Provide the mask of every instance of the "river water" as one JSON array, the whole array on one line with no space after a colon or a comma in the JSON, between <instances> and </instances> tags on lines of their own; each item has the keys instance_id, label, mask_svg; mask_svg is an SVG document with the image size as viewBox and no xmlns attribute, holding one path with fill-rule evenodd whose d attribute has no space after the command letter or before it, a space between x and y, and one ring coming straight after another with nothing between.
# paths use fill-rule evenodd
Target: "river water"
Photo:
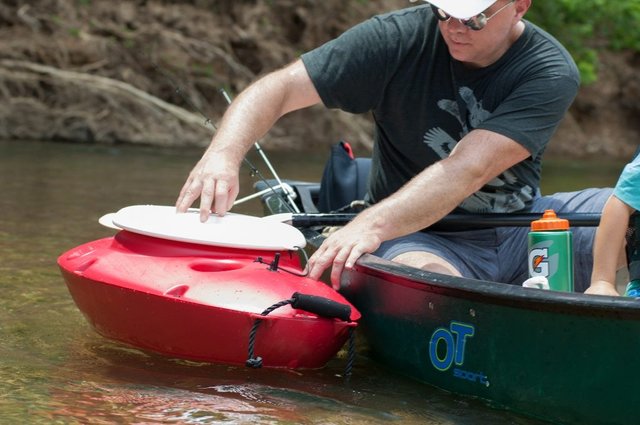
<instances>
[{"instance_id":1,"label":"river water","mask_svg":"<svg viewBox=\"0 0 640 425\"><path fill-rule=\"evenodd\" d=\"M491 408L478 401L456 396L392 373L359 353L351 382L343 382L344 359L336 358L320 371L270 371L188 362L158 356L105 340L91 329L70 298L56 264L57 256L76 245L113 234L96 223L100 215L134 204L173 205L181 184L202 151L120 146L103 146L54 143L0 142L0 341L0 423L65 424L337 424L538 424L535 420ZM544 192L613 184L623 164L616 162L580 162L550 161L545 164ZM279 154L269 156L280 176L293 179L318 180L329 149L326 155ZM252 201L233 211L261 215L259 202ZM251 193L252 178L248 169L243 169L242 196ZM271 177L253 153L251 161L260 166L265 177Z\"/></svg>"}]
</instances>

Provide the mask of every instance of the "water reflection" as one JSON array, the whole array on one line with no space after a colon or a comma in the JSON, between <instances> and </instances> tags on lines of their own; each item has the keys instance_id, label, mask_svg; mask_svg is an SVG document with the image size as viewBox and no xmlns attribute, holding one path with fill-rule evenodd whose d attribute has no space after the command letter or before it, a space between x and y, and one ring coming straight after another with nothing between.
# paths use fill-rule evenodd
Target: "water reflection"
<instances>
[{"instance_id":1,"label":"water reflection","mask_svg":"<svg viewBox=\"0 0 640 425\"><path fill-rule=\"evenodd\" d=\"M359 361L353 382L347 384L337 375L343 365L340 361L334 361L323 371L288 371L254 370L171 360L123 348L104 342L76 351L85 354L79 357L75 355L51 377L50 399L46 402L47 410L40 412L42 417L54 421L85 423L170 423L299 424L364 424L393 422L398 424L499 423L536 423L488 409L475 402L455 399L445 393L392 376L374 365Z\"/></svg>"},{"instance_id":2,"label":"water reflection","mask_svg":"<svg viewBox=\"0 0 640 425\"><path fill-rule=\"evenodd\" d=\"M58 255L72 247L113 233L97 224L99 216L131 204L172 204L187 174L200 155L200 150L171 150L151 148L86 146L49 143L0 142L0 333L0 408L2 423L57 423L74 424L149 423L370 424L374 423L475 424L534 424L538 422L506 412L493 410L476 401L460 398L392 374L360 355L356 362L353 380L347 384L341 377L345 361L338 357L321 371L281 371L257 370L172 360L106 341L91 330L69 296L55 262ZM578 164L568 167L566 162L548 163L544 192L612 184L623 165L619 163ZM302 180L317 180L327 155L311 155L303 159L298 155L269 155L279 175ZM261 214L261 206L255 201L238 207L237 212ZM242 196L251 193L252 178L248 170L243 170Z\"/></svg>"},{"instance_id":3,"label":"water reflection","mask_svg":"<svg viewBox=\"0 0 640 425\"><path fill-rule=\"evenodd\" d=\"M97 340L93 344L77 348L72 356L49 378L52 382L46 411L39 412L43 418L54 420L100 423L300 423L326 423L337 424L382 423L391 420L397 423L444 423L422 421L423 415L410 412L412 403L429 402L428 397L418 400L404 399L409 408L402 412L393 412L394 403L386 399L389 395L380 394L381 388L367 388L367 380L346 385L336 373L342 365L338 360L322 371L291 371L249 370L241 368L171 360ZM409 394L401 387L402 380L392 381L387 391L391 390L391 399ZM384 371L363 367L358 371L363 377L371 373L385 375Z\"/></svg>"}]
</instances>

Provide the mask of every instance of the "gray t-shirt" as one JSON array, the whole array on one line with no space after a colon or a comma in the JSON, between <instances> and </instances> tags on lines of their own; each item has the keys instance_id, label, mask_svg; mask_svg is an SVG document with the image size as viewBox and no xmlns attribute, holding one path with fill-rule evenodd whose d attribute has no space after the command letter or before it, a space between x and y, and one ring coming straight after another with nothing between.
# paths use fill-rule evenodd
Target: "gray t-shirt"
<instances>
[{"instance_id":1,"label":"gray t-shirt","mask_svg":"<svg viewBox=\"0 0 640 425\"><path fill-rule=\"evenodd\" d=\"M377 16L354 27L337 38L302 56L302 60L324 104L328 107L355 113L372 112L375 123L373 160L368 194L372 201L379 201L397 190L405 183L428 166L449 155L456 143L472 129L485 129L507 136L524 146L532 154L529 158L506 171L460 204L459 210L474 212L509 212L527 209L538 192L543 151L576 94L580 83L577 68L569 54L553 37L525 20L525 31L498 61L486 68L470 69L451 58L429 4Z\"/></svg>"}]
</instances>

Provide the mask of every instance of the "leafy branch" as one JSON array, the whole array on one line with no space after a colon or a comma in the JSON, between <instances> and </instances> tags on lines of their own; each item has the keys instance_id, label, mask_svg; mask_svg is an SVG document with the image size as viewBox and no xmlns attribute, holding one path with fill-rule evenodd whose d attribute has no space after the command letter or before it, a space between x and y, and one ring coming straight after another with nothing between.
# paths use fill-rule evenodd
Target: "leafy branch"
<instances>
[{"instance_id":1,"label":"leafy branch","mask_svg":"<svg viewBox=\"0 0 640 425\"><path fill-rule=\"evenodd\" d=\"M609 0L535 0L532 5L526 17L555 36L572 54L579 67L583 83L588 84L597 81L598 50L603 49L616 51L629 50L640 52L640 0L613 1Z\"/></svg>"}]
</instances>

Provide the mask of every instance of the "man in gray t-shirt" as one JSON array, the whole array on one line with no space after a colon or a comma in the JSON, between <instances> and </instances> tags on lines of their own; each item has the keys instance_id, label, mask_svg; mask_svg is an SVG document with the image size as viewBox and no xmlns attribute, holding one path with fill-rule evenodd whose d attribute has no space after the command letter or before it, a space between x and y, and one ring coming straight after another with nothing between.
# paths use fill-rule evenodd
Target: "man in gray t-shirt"
<instances>
[{"instance_id":1,"label":"man in gray t-shirt","mask_svg":"<svg viewBox=\"0 0 640 425\"><path fill-rule=\"evenodd\" d=\"M509 168L461 203L458 208L472 212L513 212L529 208L539 186L541 157L546 145L576 94L579 86L578 70L567 51L550 35L528 22L522 22L522 31L517 38L496 61L486 66L472 67L452 57L431 7L427 5L375 17L355 27L336 39L302 56L302 60L325 106L356 113L371 111L375 119L375 147L369 195L374 202L386 198L429 165L449 156L458 142L472 130L486 130L508 137L526 149L531 156ZM483 32L462 31L474 36ZM462 40L464 35L454 35Z\"/></svg>"},{"instance_id":2,"label":"man in gray t-shirt","mask_svg":"<svg viewBox=\"0 0 640 425\"><path fill-rule=\"evenodd\" d=\"M420 232L452 211L487 212L539 211L550 207L561 213L567 211L600 211L609 192L593 191L541 197L539 191L541 157L548 142L576 94L580 83L576 66L564 48L548 34L523 19L532 0L434 0L427 4L375 17L351 29L338 38L306 54L292 64L261 79L244 91L229 109L211 144L186 181L176 203L178 211L184 211L200 196L201 217L205 221L210 210L222 215L229 209L238 193L238 172L243 155L285 113L318 104L355 113L372 112L375 123L375 141L368 195L373 205L327 239L309 261L311 278L317 278L332 264L331 281L337 288L343 267L351 267L363 253L371 253L412 266L450 274L519 284L526 276L526 229L482 229L466 232ZM574 233L576 270L591 270L591 249L593 230L583 229ZM588 281L588 276L576 276L576 286L580 291Z\"/></svg>"}]
</instances>

